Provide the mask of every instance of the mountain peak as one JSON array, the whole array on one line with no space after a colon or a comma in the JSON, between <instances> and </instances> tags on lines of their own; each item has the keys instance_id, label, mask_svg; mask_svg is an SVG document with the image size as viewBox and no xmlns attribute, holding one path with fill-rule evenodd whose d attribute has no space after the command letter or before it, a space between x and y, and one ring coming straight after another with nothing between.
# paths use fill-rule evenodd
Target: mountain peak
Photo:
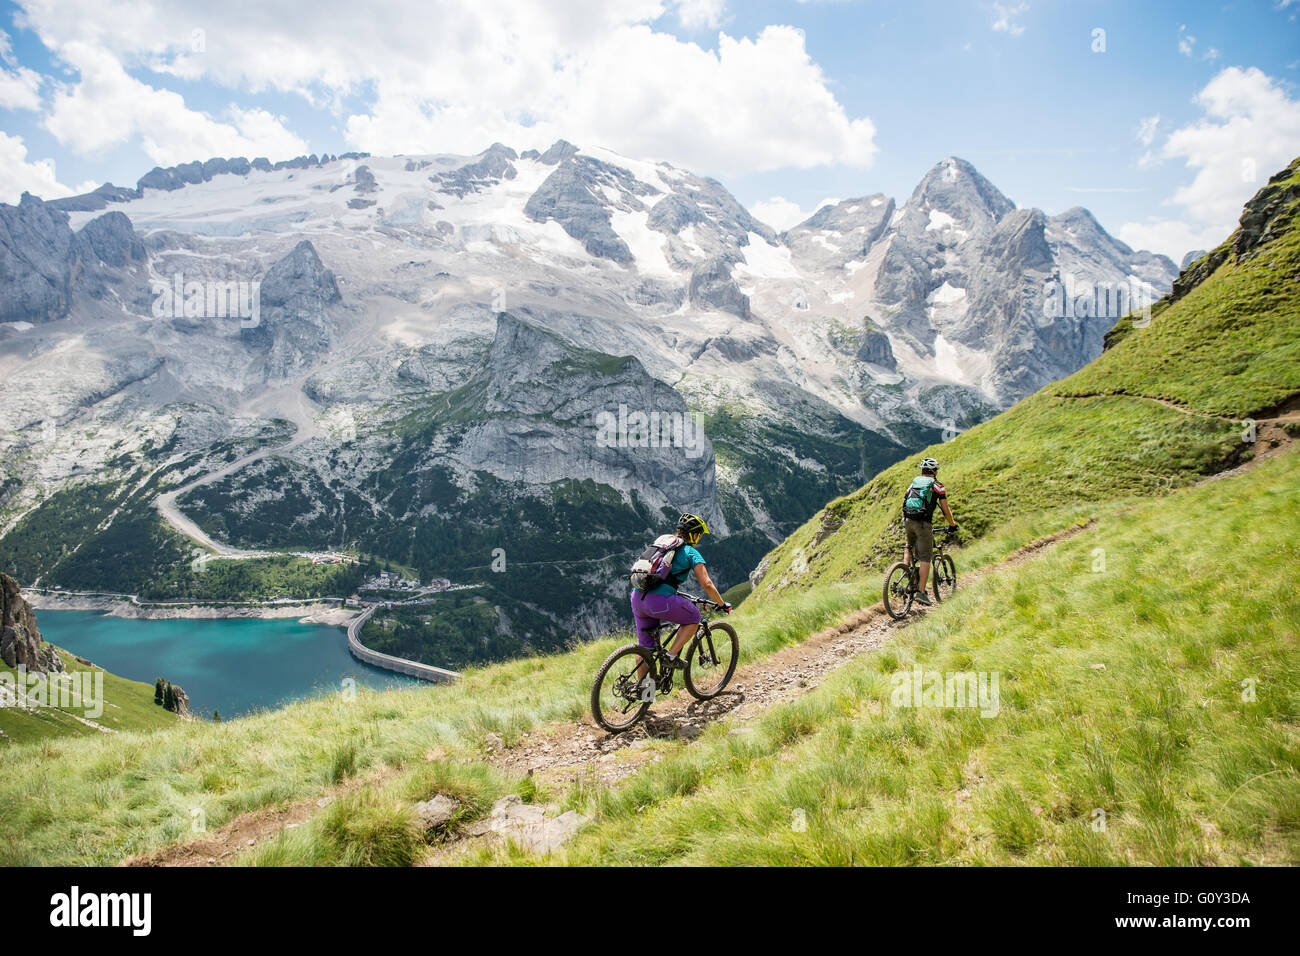
<instances>
[{"instance_id":1,"label":"mountain peak","mask_svg":"<svg viewBox=\"0 0 1300 956\"><path fill-rule=\"evenodd\" d=\"M555 165L567 158L579 152L579 148L566 140L560 139L550 146L540 157L538 161L546 165Z\"/></svg>"},{"instance_id":2,"label":"mountain peak","mask_svg":"<svg viewBox=\"0 0 1300 956\"><path fill-rule=\"evenodd\" d=\"M939 162L927 172L909 198L907 206L937 211L951 215L964 222L983 220L990 225L1015 208L1015 204L1002 193L969 162L958 157L950 156Z\"/></svg>"}]
</instances>

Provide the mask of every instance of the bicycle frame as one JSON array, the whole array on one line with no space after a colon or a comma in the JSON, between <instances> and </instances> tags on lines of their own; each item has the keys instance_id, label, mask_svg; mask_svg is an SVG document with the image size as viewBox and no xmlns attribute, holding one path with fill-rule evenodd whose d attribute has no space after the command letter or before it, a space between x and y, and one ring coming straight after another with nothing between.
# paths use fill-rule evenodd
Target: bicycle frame
<instances>
[{"instance_id":1,"label":"bicycle frame","mask_svg":"<svg viewBox=\"0 0 1300 956\"><path fill-rule=\"evenodd\" d=\"M657 684L663 679L662 670L660 666L674 639L684 625L667 622L662 622L655 628L656 640L656 647L652 657L652 676ZM688 595L683 595L701 607L701 620L691 640L696 643L708 637L711 633L710 623L703 615L702 599L693 598ZM710 653L717 664L716 653L710 641ZM688 647L683 647L678 656L687 652Z\"/></svg>"}]
</instances>

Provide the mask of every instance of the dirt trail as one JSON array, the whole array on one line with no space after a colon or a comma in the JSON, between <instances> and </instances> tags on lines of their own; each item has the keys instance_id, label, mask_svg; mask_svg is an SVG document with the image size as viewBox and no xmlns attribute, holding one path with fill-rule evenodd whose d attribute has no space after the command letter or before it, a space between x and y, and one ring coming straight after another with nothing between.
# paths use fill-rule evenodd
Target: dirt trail
<instances>
[{"instance_id":1,"label":"dirt trail","mask_svg":"<svg viewBox=\"0 0 1300 956\"><path fill-rule=\"evenodd\" d=\"M645 719L630 730L616 735L605 732L588 715L578 722L550 724L531 731L518 744L490 757L490 762L507 771L534 776L539 783L564 785L580 778L608 784L619 782L659 756L645 745L655 739L695 739L706 726L725 718L736 724L731 733L746 733L745 722L777 705L806 694L824 682L830 674L857 655L882 648L892 632L915 620L893 621L878 603L852 613L840 622L765 658L740 667L725 691L712 701L698 702L678 686L669 697L657 701ZM1028 544L999 562L957 577L960 588L991 573L1018 566L1049 547L1072 537L1094 524L1090 521Z\"/></svg>"},{"instance_id":2,"label":"dirt trail","mask_svg":"<svg viewBox=\"0 0 1300 956\"><path fill-rule=\"evenodd\" d=\"M241 814L219 829L196 840L162 847L150 852L130 857L123 861L123 866L205 866L224 865L237 855L304 823L342 796L382 782L397 772L394 768L383 767L328 789L319 796L301 800L284 806L271 806ZM430 752L425 759L433 759L442 754Z\"/></svg>"},{"instance_id":3,"label":"dirt trail","mask_svg":"<svg viewBox=\"0 0 1300 956\"><path fill-rule=\"evenodd\" d=\"M735 724L731 733L747 733L745 722L784 702L798 698L822 684L832 672L859 654L882 648L892 631L906 626L913 619L896 623L877 604L851 613L840 622L770 656L739 668L727 691L709 702L697 702L680 688L658 702L638 727L617 736L602 731L589 716L577 722L552 723L531 731L515 745L489 756L490 763L509 772L533 776L538 782L561 786L579 779L615 784L661 756L646 745L656 739L696 739L707 725L727 718ZM323 795L283 807L248 812L202 840L166 847L126 860L126 865L159 866L215 866L310 819L340 795L373 784L395 772L388 768L325 791ZM1094 519L1025 545L998 562L964 575L959 567L958 586L963 587L987 575L1018 567L1047 549L1092 527ZM1201 484L1248 471L1292 446L1296 441L1275 423L1261 428L1253 459L1236 468L1203 479ZM425 863L436 863L473 848L479 840L455 839L431 850ZM441 754L430 752L425 759L434 759Z\"/></svg>"},{"instance_id":4,"label":"dirt trail","mask_svg":"<svg viewBox=\"0 0 1300 956\"><path fill-rule=\"evenodd\" d=\"M878 604L859 610L797 644L739 668L727 691L708 702L697 702L679 687L655 704L645 720L629 731L616 736L599 729L589 717L580 721L549 724L530 732L515 746L490 756L489 762L502 769L560 785L580 777L614 784L660 756L645 746L653 739L695 739L708 724L730 717L738 724L733 732L745 733L744 722L783 702L797 698L817 687L837 668L859 654L881 648L891 632L909 623L892 621ZM340 795L377 783L396 771L387 768L325 791L321 795L282 807L271 807L246 813L201 839L165 847L124 860L127 866L222 866L236 856L309 820ZM994 571L1018 565L1048 547L1089 527L1082 524L1029 544L998 563L959 577L959 587ZM442 755L430 752L426 760Z\"/></svg>"},{"instance_id":5,"label":"dirt trail","mask_svg":"<svg viewBox=\"0 0 1300 956\"><path fill-rule=\"evenodd\" d=\"M803 695L823 682L834 670L858 654L882 647L892 630L907 625L890 619L878 604L858 611L847 619L765 659L740 667L726 692L710 702L697 702L677 688L671 697L657 702L644 721L621 735L607 734L589 716L576 723L547 725L530 732L517 745L491 757L491 762L506 770L535 776L539 782L564 784L580 778L612 783L627 777L644 764L659 758L644 745L653 738L696 738L706 725L727 717L738 725L731 732L744 732L743 722L783 702ZM1280 417L1258 421L1253 458L1237 467L1205 478L1202 483L1247 472L1287 449L1295 441L1280 425L1300 415L1295 409L1285 409ZM959 588L986 575L1018 567L1046 549L1093 526L1093 519L1026 545L996 563L964 575L958 570Z\"/></svg>"}]
</instances>

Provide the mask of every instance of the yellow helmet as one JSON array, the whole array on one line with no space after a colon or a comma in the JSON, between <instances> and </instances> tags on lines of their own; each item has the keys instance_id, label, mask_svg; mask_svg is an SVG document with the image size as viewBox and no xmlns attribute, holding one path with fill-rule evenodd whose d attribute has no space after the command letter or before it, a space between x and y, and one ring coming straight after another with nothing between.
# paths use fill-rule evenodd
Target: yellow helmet
<instances>
[{"instance_id":1,"label":"yellow helmet","mask_svg":"<svg viewBox=\"0 0 1300 956\"><path fill-rule=\"evenodd\" d=\"M678 520L676 528L677 533L693 543L699 539L700 535L710 533L707 525L702 518L690 513L683 513Z\"/></svg>"}]
</instances>

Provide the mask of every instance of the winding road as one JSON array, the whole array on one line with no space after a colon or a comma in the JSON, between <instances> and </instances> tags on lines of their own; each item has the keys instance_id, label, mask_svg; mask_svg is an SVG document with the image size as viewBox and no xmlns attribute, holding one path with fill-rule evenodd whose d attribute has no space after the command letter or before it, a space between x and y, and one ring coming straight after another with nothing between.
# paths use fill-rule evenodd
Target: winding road
<instances>
[{"instance_id":1,"label":"winding road","mask_svg":"<svg viewBox=\"0 0 1300 956\"><path fill-rule=\"evenodd\" d=\"M273 556L296 552L265 551L235 548L214 540L180 510L177 500L186 493L224 478L263 458L273 455L284 455L301 445L325 433L316 420L318 409L303 389L309 377L321 375L354 358L375 340L374 335L380 324L380 313L385 304L384 299L372 299L367 305L363 319L351 332L346 342L333 351L329 360L239 406L237 415L288 419L295 427L295 432L285 443L258 449L157 497L153 505L173 529L210 552L209 557L242 559Z\"/></svg>"}]
</instances>

